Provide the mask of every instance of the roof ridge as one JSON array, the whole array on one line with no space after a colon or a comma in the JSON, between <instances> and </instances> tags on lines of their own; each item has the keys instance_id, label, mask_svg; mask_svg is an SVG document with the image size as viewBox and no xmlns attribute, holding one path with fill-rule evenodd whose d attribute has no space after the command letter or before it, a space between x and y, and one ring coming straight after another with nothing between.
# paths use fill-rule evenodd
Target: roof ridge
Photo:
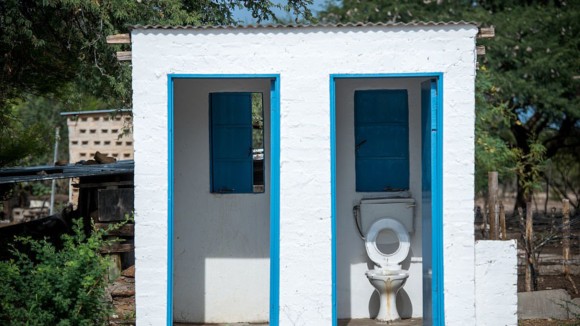
<instances>
[{"instance_id":1,"label":"roof ridge","mask_svg":"<svg viewBox=\"0 0 580 326\"><path fill-rule=\"evenodd\" d=\"M137 29L251 29L274 28L296 28L339 27L372 27L425 26L447 26L468 25L479 26L479 23L460 20L462 21L414 21L405 23L403 22L377 22L379 23L363 22L335 23L298 24L261 24L239 25L134 25L130 26L130 30Z\"/></svg>"}]
</instances>

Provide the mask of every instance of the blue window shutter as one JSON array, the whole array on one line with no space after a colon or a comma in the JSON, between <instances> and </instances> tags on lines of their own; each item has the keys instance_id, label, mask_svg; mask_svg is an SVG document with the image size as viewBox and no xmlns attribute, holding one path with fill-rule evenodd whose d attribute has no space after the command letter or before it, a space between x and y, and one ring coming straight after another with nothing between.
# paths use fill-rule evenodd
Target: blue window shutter
<instances>
[{"instance_id":1,"label":"blue window shutter","mask_svg":"<svg viewBox=\"0 0 580 326\"><path fill-rule=\"evenodd\" d=\"M253 167L252 144L252 100L251 93L210 93L211 145L211 191L221 193L253 193Z\"/></svg>"},{"instance_id":2,"label":"blue window shutter","mask_svg":"<svg viewBox=\"0 0 580 326\"><path fill-rule=\"evenodd\" d=\"M406 90L366 90L362 91L355 91L355 123L356 191L365 192L400 191L409 189L409 163L408 96Z\"/></svg>"}]
</instances>

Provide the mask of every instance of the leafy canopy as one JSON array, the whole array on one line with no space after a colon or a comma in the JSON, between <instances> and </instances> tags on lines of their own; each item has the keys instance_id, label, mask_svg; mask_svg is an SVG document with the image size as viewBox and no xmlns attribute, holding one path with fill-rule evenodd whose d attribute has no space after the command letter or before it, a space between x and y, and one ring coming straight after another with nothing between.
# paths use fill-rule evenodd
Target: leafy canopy
<instances>
[{"instance_id":1,"label":"leafy canopy","mask_svg":"<svg viewBox=\"0 0 580 326\"><path fill-rule=\"evenodd\" d=\"M115 51L130 50L129 45L106 45L106 36L128 32L131 25L143 24L154 25L216 25L237 23L233 15L233 10L246 8L258 21L276 19L274 11L281 8L290 11L299 19L311 19L311 14L308 7L313 1L287 0L284 5L268 0L43 0L1 0L0 5L0 94L0 166L23 164L22 158L34 156L51 151L52 143L40 137L42 126L20 119L19 115L25 108L21 105L33 96L45 97L62 107L77 108L85 102L84 98L96 99L104 106L118 109L131 107L131 68L129 63L120 63L116 60Z\"/></svg>"},{"instance_id":2,"label":"leafy canopy","mask_svg":"<svg viewBox=\"0 0 580 326\"><path fill-rule=\"evenodd\" d=\"M0 105L25 93L42 94L62 91L61 86L73 82L85 87L85 91L98 97L117 96L121 105L130 106L130 65L120 65L115 58L115 52L128 46L111 46L106 44L106 35L128 32L129 27L136 24L163 25L215 25L236 23L231 11L246 7L258 21L275 18L274 9L282 6L269 1L197 0L6 0L0 3L0 26L3 32L0 37L0 78ZM307 7L312 1L288 0L284 8L304 17L311 17Z\"/></svg>"}]
</instances>

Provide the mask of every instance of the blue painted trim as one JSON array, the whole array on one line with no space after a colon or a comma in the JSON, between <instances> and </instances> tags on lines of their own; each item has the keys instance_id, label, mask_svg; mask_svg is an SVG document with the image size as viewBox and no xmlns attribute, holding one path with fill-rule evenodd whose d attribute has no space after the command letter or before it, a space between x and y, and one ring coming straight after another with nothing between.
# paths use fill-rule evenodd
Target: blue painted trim
<instances>
[{"instance_id":1,"label":"blue painted trim","mask_svg":"<svg viewBox=\"0 0 580 326\"><path fill-rule=\"evenodd\" d=\"M332 274L332 278L331 282L332 286L332 325L337 326L338 319L337 308L337 291L336 286L337 274L336 257L337 259L336 250L336 236L337 232L336 227L336 89L335 80L331 75L330 82L330 140L331 142L330 146L331 156L331 254L332 260L331 264Z\"/></svg>"},{"instance_id":2,"label":"blue painted trim","mask_svg":"<svg viewBox=\"0 0 580 326\"><path fill-rule=\"evenodd\" d=\"M280 257L279 253L280 233L280 74L168 74L168 225L167 294L167 326L173 326L173 209L174 187L173 183L174 175L174 147L173 80L178 79L271 79L270 102L270 165L271 182L270 189L270 294L269 325L274 326L279 326L279 311Z\"/></svg>"},{"instance_id":3,"label":"blue painted trim","mask_svg":"<svg viewBox=\"0 0 580 326\"><path fill-rule=\"evenodd\" d=\"M444 238L443 231L443 130L443 78L442 74L437 79L437 120L436 124L437 128L436 139L436 159L432 161L435 180L432 181L433 193L432 226L434 229L432 242L436 246L433 248L434 262L437 263L433 267L434 282L437 282L437 286L439 290L439 296L433 301L437 300L433 307L434 325L445 325L444 292L444 259L443 242Z\"/></svg>"},{"instance_id":4,"label":"blue painted trim","mask_svg":"<svg viewBox=\"0 0 580 326\"><path fill-rule=\"evenodd\" d=\"M174 79L194 79L199 78L204 79L202 78L213 79L279 79L280 74L168 74L169 78Z\"/></svg>"},{"instance_id":5,"label":"blue painted trim","mask_svg":"<svg viewBox=\"0 0 580 326\"><path fill-rule=\"evenodd\" d=\"M270 325L278 326L279 322L279 313L280 263L280 163L280 78L278 74L271 82L270 99L270 162L270 191L271 195L270 204L270 310L269 315Z\"/></svg>"},{"instance_id":6,"label":"blue painted trim","mask_svg":"<svg viewBox=\"0 0 580 326\"><path fill-rule=\"evenodd\" d=\"M443 76L443 74L438 72L422 72L418 73L394 73L390 74L390 73L383 74L379 73L357 74L330 74L331 79L345 79L376 78L409 78L424 77L439 78Z\"/></svg>"},{"instance_id":7,"label":"blue painted trim","mask_svg":"<svg viewBox=\"0 0 580 326\"><path fill-rule=\"evenodd\" d=\"M166 322L167 326L173 326L173 241L173 219L174 177L174 146L173 137L174 133L173 94L173 79L168 75L168 227L167 270L167 301L166 314L167 312Z\"/></svg>"},{"instance_id":8,"label":"blue painted trim","mask_svg":"<svg viewBox=\"0 0 580 326\"><path fill-rule=\"evenodd\" d=\"M435 141L437 143L430 146L436 146L437 158L431 162L435 177L432 181L433 204L432 211L433 242L434 246L433 251L433 281L440 290L438 298L433 298L433 326L445 325L444 307L443 268L444 263L443 246L443 204L442 200L443 182L442 178L443 122L443 73L437 72L426 72L424 73L403 73L383 74L379 73L365 74L330 74L330 101L331 161L331 218L332 292L332 314L333 326L337 325L338 316L337 312L336 267L336 147L336 99L335 80L340 79L385 78L414 78L421 77L436 78L438 87L437 134Z\"/></svg>"}]
</instances>

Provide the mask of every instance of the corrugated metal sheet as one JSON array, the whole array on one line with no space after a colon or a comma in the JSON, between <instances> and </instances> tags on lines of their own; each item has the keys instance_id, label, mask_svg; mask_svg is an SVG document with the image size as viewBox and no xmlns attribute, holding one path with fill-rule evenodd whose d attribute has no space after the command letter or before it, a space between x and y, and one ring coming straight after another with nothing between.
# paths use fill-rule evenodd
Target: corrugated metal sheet
<instances>
[{"instance_id":1,"label":"corrugated metal sheet","mask_svg":"<svg viewBox=\"0 0 580 326\"><path fill-rule=\"evenodd\" d=\"M101 110L83 111L65 112L61 112L60 114L61 116L80 115L102 114L113 114L120 113L122 114L127 113L131 113L132 111L133 110L125 109L120 109L118 110L112 109L110 110Z\"/></svg>"},{"instance_id":2,"label":"corrugated metal sheet","mask_svg":"<svg viewBox=\"0 0 580 326\"><path fill-rule=\"evenodd\" d=\"M133 173L134 167L134 160L125 160L109 164L79 165L53 166L55 165L27 167L17 167L0 169L0 184L46 180L70 178L103 175L115 175Z\"/></svg>"},{"instance_id":3,"label":"corrugated metal sheet","mask_svg":"<svg viewBox=\"0 0 580 326\"><path fill-rule=\"evenodd\" d=\"M294 28L298 29L303 28L330 28L353 27L395 27L448 26L465 25L480 26L477 23L464 21L436 22L431 21L425 22L411 22L407 23L397 22L369 23L360 22L356 23L330 23L308 24L273 24L241 25L204 25L200 26L188 25L175 26L169 25L135 25L131 27L132 30L139 29L176 29L181 30L190 29L195 30L218 29L290 29Z\"/></svg>"}]
</instances>

